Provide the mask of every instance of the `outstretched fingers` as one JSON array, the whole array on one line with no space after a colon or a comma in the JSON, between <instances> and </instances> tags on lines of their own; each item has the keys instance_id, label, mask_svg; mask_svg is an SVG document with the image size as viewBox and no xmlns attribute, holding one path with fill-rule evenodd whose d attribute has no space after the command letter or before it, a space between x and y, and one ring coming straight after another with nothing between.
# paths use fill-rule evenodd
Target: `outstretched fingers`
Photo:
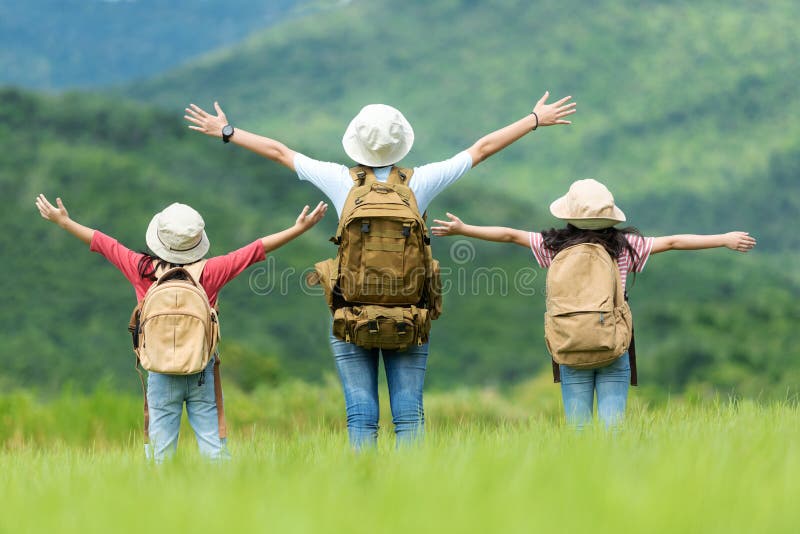
<instances>
[{"instance_id":1,"label":"outstretched fingers","mask_svg":"<svg viewBox=\"0 0 800 534\"><path fill-rule=\"evenodd\" d=\"M449 221L434 219L434 223L440 226L431 227L431 232L436 236L444 236L451 235L455 230L457 226L462 223L458 217L451 213L447 212L446 215L448 217Z\"/></svg>"},{"instance_id":2,"label":"outstretched fingers","mask_svg":"<svg viewBox=\"0 0 800 534\"><path fill-rule=\"evenodd\" d=\"M298 224L310 227L320 221L324 216L327 210L327 204L321 200L309 214L310 206L306 205L303 209L297 220Z\"/></svg>"},{"instance_id":3,"label":"outstretched fingers","mask_svg":"<svg viewBox=\"0 0 800 534\"><path fill-rule=\"evenodd\" d=\"M198 106L192 103L191 103L189 107L185 109L190 113L199 117L202 118L208 117L210 114Z\"/></svg>"},{"instance_id":4,"label":"outstretched fingers","mask_svg":"<svg viewBox=\"0 0 800 534\"><path fill-rule=\"evenodd\" d=\"M549 99L549 90L547 91L545 91L544 95L538 100L536 106L544 105L547 99L548 97Z\"/></svg>"},{"instance_id":5,"label":"outstretched fingers","mask_svg":"<svg viewBox=\"0 0 800 534\"><path fill-rule=\"evenodd\" d=\"M561 106L572 98L572 96L571 95L563 98L554 103L553 105L559 107ZM574 106L575 104L574 102L569 105Z\"/></svg>"},{"instance_id":6,"label":"outstretched fingers","mask_svg":"<svg viewBox=\"0 0 800 534\"><path fill-rule=\"evenodd\" d=\"M753 248L757 243L754 237L750 236L748 232L737 231L728 233L729 238L729 242L725 245L732 250L740 252L747 252Z\"/></svg>"},{"instance_id":7,"label":"outstretched fingers","mask_svg":"<svg viewBox=\"0 0 800 534\"><path fill-rule=\"evenodd\" d=\"M35 200L35 204L42 217L48 220L53 220L60 214L67 215L67 211L60 198L56 198L57 207L52 204L43 194L39 194Z\"/></svg>"},{"instance_id":8,"label":"outstretched fingers","mask_svg":"<svg viewBox=\"0 0 800 534\"><path fill-rule=\"evenodd\" d=\"M199 126L202 125L202 121L200 119L193 115L191 115L187 113L187 114L184 115L184 119L194 124ZM185 110L188 112L188 108Z\"/></svg>"},{"instance_id":9,"label":"outstretched fingers","mask_svg":"<svg viewBox=\"0 0 800 534\"><path fill-rule=\"evenodd\" d=\"M325 214L327 210L328 205L324 202L320 201L310 215L315 221L319 221Z\"/></svg>"},{"instance_id":10,"label":"outstretched fingers","mask_svg":"<svg viewBox=\"0 0 800 534\"><path fill-rule=\"evenodd\" d=\"M214 102L214 107L216 111L218 116L221 118L225 118L225 115L221 107L217 101Z\"/></svg>"},{"instance_id":11,"label":"outstretched fingers","mask_svg":"<svg viewBox=\"0 0 800 534\"><path fill-rule=\"evenodd\" d=\"M744 232L740 237L738 242L737 249L742 252L746 252L752 249L757 243L756 239L749 235L748 233Z\"/></svg>"},{"instance_id":12,"label":"outstretched fingers","mask_svg":"<svg viewBox=\"0 0 800 534\"><path fill-rule=\"evenodd\" d=\"M551 104L546 104L546 97L550 94L545 92L545 96L541 98L534 108L534 112L537 113L538 122L538 126L547 126L557 124L571 124L572 121L564 120L564 118L576 112L577 103L571 102L572 96L570 95L562 98Z\"/></svg>"},{"instance_id":13,"label":"outstretched fingers","mask_svg":"<svg viewBox=\"0 0 800 534\"><path fill-rule=\"evenodd\" d=\"M46 219L48 218L47 214L48 214L50 204L49 203L46 198L43 194L39 194L35 200L35 204L42 217Z\"/></svg>"},{"instance_id":14,"label":"outstretched fingers","mask_svg":"<svg viewBox=\"0 0 800 534\"><path fill-rule=\"evenodd\" d=\"M557 116L559 117L571 114L576 112L576 102L571 103L564 106L560 106L557 110Z\"/></svg>"}]
</instances>

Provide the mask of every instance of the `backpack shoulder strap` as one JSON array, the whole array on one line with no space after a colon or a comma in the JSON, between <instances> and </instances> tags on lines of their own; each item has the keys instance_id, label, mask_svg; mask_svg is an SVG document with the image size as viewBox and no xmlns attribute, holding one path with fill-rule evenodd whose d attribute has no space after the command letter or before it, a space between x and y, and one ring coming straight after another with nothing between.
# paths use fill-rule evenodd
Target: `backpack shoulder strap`
<instances>
[{"instance_id":1,"label":"backpack shoulder strap","mask_svg":"<svg viewBox=\"0 0 800 534\"><path fill-rule=\"evenodd\" d=\"M187 275L195 286L202 289L200 282L200 278L207 262L207 259L202 259L194 263L182 266L177 266L169 268L161 267L157 268L155 274L157 279L151 287L151 289L170 279L177 273L183 273Z\"/></svg>"},{"instance_id":2,"label":"backpack shoulder strap","mask_svg":"<svg viewBox=\"0 0 800 534\"><path fill-rule=\"evenodd\" d=\"M404 168L393 166L391 170L388 178L386 183L392 184L396 184L403 185L409 188L409 184L413 176L414 170L413 168Z\"/></svg>"},{"instance_id":3,"label":"backpack shoulder strap","mask_svg":"<svg viewBox=\"0 0 800 534\"><path fill-rule=\"evenodd\" d=\"M371 167L360 165L349 168L350 175L353 181L353 186L355 187L375 182L377 181L374 171Z\"/></svg>"},{"instance_id":4,"label":"backpack shoulder strap","mask_svg":"<svg viewBox=\"0 0 800 534\"><path fill-rule=\"evenodd\" d=\"M198 285L200 285L200 281L204 268L207 263L207 259L201 259L201 260L183 267L192 277Z\"/></svg>"},{"instance_id":5,"label":"backpack shoulder strap","mask_svg":"<svg viewBox=\"0 0 800 534\"><path fill-rule=\"evenodd\" d=\"M349 168L350 175L353 181L353 184L343 206L338 223L336 234L329 240L338 246L342 234L344 222L355 207L356 195L356 191L362 186L377 182L373 169L367 166L360 165Z\"/></svg>"}]
</instances>

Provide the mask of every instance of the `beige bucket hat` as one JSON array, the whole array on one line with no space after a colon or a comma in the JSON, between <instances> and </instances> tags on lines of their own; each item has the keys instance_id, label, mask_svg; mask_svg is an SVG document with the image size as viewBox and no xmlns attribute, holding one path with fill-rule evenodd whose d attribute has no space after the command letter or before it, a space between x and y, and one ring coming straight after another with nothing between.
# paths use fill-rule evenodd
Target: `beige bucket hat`
<instances>
[{"instance_id":1,"label":"beige bucket hat","mask_svg":"<svg viewBox=\"0 0 800 534\"><path fill-rule=\"evenodd\" d=\"M173 203L162 211L156 214L151 221L146 232L146 244L154 254L165 261L175 264L189 264L203 258L209 249L210 243L204 230L204 221L201 215L187 204Z\"/></svg>"},{"instance_id":2,"label":"beige bucket hat","mask_svg":"<svg viewBox=\"0 0 800 534\"><path fill-rule=\"evenodd\" d=\"M342 140L342 144L347 155L355 162L372 167L381 167L391 165L399 161L409 153L414 141L414 133L412 127L399 110L385 104L371 104L366 106L352 119L345 132Z\"/></svg>"},{"instance_id":3,"label":"beige bucket hat","mask_svg":"<svg viewBox=\"0 0 800 534\"><path fill-rule=\"evenodd\" d=\"M608 228L626 220L626 216L615 204L613 196L606 186L593 179L584 179L576 181L571 185L567 194L554 201L550 207L551 213L556 217L564 220L580 229L594 230Z\"/></svg>"}]
</instances>

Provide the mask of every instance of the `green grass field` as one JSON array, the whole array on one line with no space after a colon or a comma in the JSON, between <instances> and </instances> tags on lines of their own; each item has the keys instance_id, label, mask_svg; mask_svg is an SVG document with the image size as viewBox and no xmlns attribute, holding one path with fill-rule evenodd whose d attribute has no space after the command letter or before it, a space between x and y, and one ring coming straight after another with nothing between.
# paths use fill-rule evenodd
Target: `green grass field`
<instances>
[{"instance_id":1,"label":"green grass field","mask_svg":"<svg viewBox=\"0 0 800 534\"><path fill-rule=\"evenodd\" d=\"M42 402L28 392L0 396L0 510L0 532L505 532L796 532L800 514L795 502L800 491L800 410L796 402L770 403L719 400L647 402L634 392L625 426L613 434L597 427L578 433L564 426L559 418L558 391L543 378L503 395L489 391L434 392L426 397L427 435L421 447L395 450L386 413L378 450L356 455L347 446L341 401L335 381L319 387L296 382L246 395L234 390L227 394L233 460L218 466L200 460L189 428L183 429L177 459L161 467L144 461L139 432L139 399L101 390L87 396L68 393Z\"/></svg>"}]
</instances>

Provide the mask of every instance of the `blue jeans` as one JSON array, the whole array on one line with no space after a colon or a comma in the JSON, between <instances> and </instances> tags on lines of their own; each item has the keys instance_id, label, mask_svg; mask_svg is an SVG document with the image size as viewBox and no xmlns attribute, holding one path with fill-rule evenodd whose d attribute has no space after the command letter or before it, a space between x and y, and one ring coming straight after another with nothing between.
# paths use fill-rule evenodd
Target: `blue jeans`
<instances>
[{"instance_id":1,"label":"blue jeans","mask_svg":"<svg viewBox=\"0 0 800 534\"><path fill-rule=\"evenodd\" d=\"M330 341L339 376L343 387L346 406L348 435L351 446L357 450L366 447L372 447L376 444L379 425L378 372L379 355L382 351L387 381L392 417L398 446L411 443L422 438L424 430L423 388L429 344L409 346L405 351L366 349L343 341L331 335Z\"/></svg>"},{"instance_id":2,"label":"blue jeans","mask_svg":"<svg viewBox=\"0 0 800 534\"><path fill-rule=\"evenodd\" d=\"M148 373L147 382L147 397L149 409L149 426L150 444L145 447L147 457L159 463L173 455L176 451L183 405L185 401L189 422L195 434L201 456L215 460L230 458L226 445L226 440L219 437L217 410L214 388L213 358L201 373L185 376L169 375L152 372Z\"/></svg>"},{"instance_id":3,"label":"blue jeans","mask_svg":"<svg viewBox=\"0 0 800 534\"><path fill-rule=\"evenodd\" d=\"M624 416L631 374L629 356L626 352L611 364L604 367L593 369L576 369L560 364L562 396L567 422L579 429L592 420L594 396L597 392L598 416L606 427L614 427Z\"/></svg>"}]
</instances>

